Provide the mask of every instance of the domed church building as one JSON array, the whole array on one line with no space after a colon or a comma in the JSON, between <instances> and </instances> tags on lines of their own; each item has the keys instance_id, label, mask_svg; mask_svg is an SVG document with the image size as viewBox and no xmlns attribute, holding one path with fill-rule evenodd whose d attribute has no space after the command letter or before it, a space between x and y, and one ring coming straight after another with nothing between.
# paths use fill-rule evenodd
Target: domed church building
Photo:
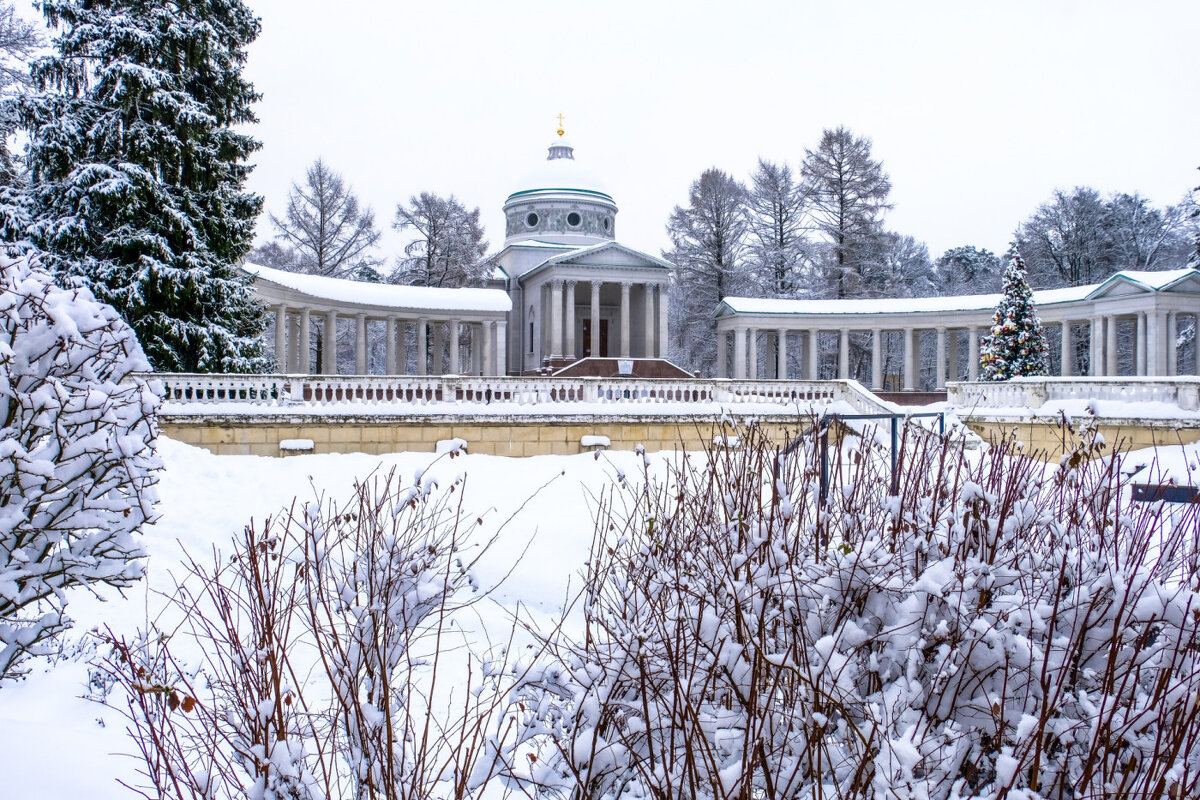
<instances>
[{"instance_id":1,"label":"domed church building","mask_svg":"<svg viewBox=\"0 0 1200 800\"><path fill-rule=\"evenodd\" d=\"M507 327L507 362L509 371L526 374L557 371L582 359L621 359L617 368L594 361L592 370L581 364L568 374L608 374L633 372L629 359L666 359L668 336L668 290L669 263L616 241L617 203L575 158L575 153L560 129L539 169L527 177L505 202L506 231L503 249L495 256L513 304Z\"/></svg>"}]
</instances>

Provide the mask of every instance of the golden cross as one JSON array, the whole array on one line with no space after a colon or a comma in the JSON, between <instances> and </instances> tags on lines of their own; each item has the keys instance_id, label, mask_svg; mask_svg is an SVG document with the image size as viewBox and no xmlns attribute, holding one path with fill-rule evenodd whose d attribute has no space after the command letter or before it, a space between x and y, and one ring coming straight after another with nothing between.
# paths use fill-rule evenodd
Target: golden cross
<instances>
[{"instance_id":1,"label":"golden cross","mask_svg":"<svg viewBox=\"0 0 1200 800\"><path fill-rule=\"evenodd\" d=\"M557 117L559 130L558 131L560 136L564 134L563 126L565 117L560 113Z\"/></svg>"}]
</instances>

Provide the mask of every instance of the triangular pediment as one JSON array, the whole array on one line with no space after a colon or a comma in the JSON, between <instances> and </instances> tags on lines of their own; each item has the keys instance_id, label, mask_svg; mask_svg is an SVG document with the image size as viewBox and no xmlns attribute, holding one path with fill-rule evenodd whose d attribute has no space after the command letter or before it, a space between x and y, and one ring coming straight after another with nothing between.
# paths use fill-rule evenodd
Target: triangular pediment
<instances>
[{"instance_id":1,"label":"triangular pediment","mask_svg":"<svg viewBox=\"0 0 1200 800\"><path fill-rule=\"evenodd\" d=\"M1200 294L1200 271L1192 271L1192 272L1161 288L1159 291L1171 293Z\"/></svg>"},{"instance_id":2,"label":"triangular pediment","mask_svg":"<svg viewBox=\"0 0 1200 800\"><path fill-rule=\"evenodd\" d=\"M566 253L548 259L545 264L581 266L650 268L668 270L672 268L668 262L645 253L615 242L611 242Z\"/></svg>"},{"instance_id":3,"label":"triangular pediment","mask_svg":"<svg viewBox=\"0 0 1200 800\"><path fill-rule=\"evenodd\" d=\"M1144 294L1155 291L1154 289L1118 273L1112 276L1087 295L1089 299L1110 298Z\"/></svg>"}]
</instances>

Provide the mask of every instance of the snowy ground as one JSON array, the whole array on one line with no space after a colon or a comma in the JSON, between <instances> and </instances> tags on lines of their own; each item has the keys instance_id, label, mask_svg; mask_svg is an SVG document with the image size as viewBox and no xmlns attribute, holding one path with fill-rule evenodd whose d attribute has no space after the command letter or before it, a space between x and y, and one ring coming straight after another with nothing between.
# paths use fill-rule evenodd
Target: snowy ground
<instances>
[{"instance_id":1,"label":"snowy ground","mask_svg":"<svg viewBox=\"0 0 1200 800\"><path fill-rule=\"evenodd\" d=\"M67 649L76 646L85 630L105 622L119 632L133 632L164 602L154 592L171 589L184 547L196 557L227 541L253 518L260 520L291 504L294 498L311 499L318 491L332 497L347 497L355 478L394 468L406 479L435 460L435 455L412 453L377 456L357 454L308 455L282 459L242 456L219 456L163 438L159 441L166 466L160 485L162 519L146 532L150 552L148 580L123 599L112 595L104 602L80 593L72 598L68 610L77 623ZM591 542L594 493L613 483L619 469L635 476L641 468L641 458L632 452L611 452L596 460L592 454L515 459L478 455L439 460L430 470L446 486L460 473L466 476L466 502L471 518L481 515L486 520L477 540L485 540L503 526L502 533L476 571L483 587L501 583L491 596L500 603L475 606L486 626L501 625L500 636L507 632L506 610L521 605L529 615L556 618ZM115 755L131 751L119 714L85 698L88 674L86 664L66 657L51 667L39 666L23 683L0 689L0 797L49 797L127 798L133 795L115 782L118 776L130 777L134 761Z\"/></svg>"},{"instance_id":2,"label":"snowy ground","mask_svg":"<svg viewBox=\"0 0 1200 800\"><path fill-rule=\"evenodd\" d=\"M161 520L148 531L149 580L123 598L110 596L106 602L78 593L68 608L78 624L66 647L77 652L86 629L103 623L128 634L144 624L164 602L157 593L171 589L184 548L197 557L226 542L250 521L277 513L298 497L303 501L323 492L328 497L346 497L355 479L394 468L406 479L435 460L432 454L405 453L379 457L356 454L308 455L282 459L241 456L219 456L166 439L160 441L166 468L160 480ZM484 517L480 541L499 531L499 537L476 572L483 587L499 584L491 596L499 603L476 606L482 626L505 635L507 611L521 605L532 618L556 619L586 556L592 533L592 511L596 495L612 485L621 471L633 478L641 472L642 458L631 452L610 452L595 460L592 454L515 459L477 455L438 460L430 470L446 486L460 473L466 476L466 503L471 517ZM131 779L135 762L118 754L131 752L119 714L85 698L89 671L83 660L65 657L51 666L41 665L21 684L0 689L0 797L27 798L89 797L97 800L132 797L116 778ZM1200 475L1200 445L1132 454L1130 464L1147 464L1145 475L1194 483ZM660 468L668 455L655 456L652 468Z\"/></svg>"}]
</instances>

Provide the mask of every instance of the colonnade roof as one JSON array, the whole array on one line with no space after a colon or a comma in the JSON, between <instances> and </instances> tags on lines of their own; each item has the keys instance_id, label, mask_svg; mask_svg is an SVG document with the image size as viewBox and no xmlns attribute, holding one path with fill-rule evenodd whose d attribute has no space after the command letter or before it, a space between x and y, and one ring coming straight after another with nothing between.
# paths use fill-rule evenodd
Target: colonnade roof
<instances>
[{"instance_id":1,"label":"colonnade roof","mask_svg":"<svg viewBox=\"0 0 1200 800\"><path fill-rule=\"evenodd\" d=\"M254 292L266 303L283 302L301 304L307 301L313 306L322 308L373 309L380 313L419 312L504 313L511 310L511 300L506 292L498 289L417 287L365 282L285 271L245 262L241 267L254 277Z\"/></svg>"},{"instance_id":2,"label":"colonnade roof","mask_svg":"<svg viewBox=\"0 0 1200 800\"><path fill-rule=\"evenodd\" d=\"M806 315L855 315L940 313L956 311L994 311L1002 296L998 293L987 294L916 298L898 298L795 300L763 298L725 297L715 313L719 317L743 314ZM1200 293L1200 270L1187 268L1167 271L1124 271L1116 273L1101 283L1083 286L1033 291L1034 306L1050 306L1073 302L1096 300L1104 297L1155 292L1171 292Z\"/></svg>"}]
</instances>

